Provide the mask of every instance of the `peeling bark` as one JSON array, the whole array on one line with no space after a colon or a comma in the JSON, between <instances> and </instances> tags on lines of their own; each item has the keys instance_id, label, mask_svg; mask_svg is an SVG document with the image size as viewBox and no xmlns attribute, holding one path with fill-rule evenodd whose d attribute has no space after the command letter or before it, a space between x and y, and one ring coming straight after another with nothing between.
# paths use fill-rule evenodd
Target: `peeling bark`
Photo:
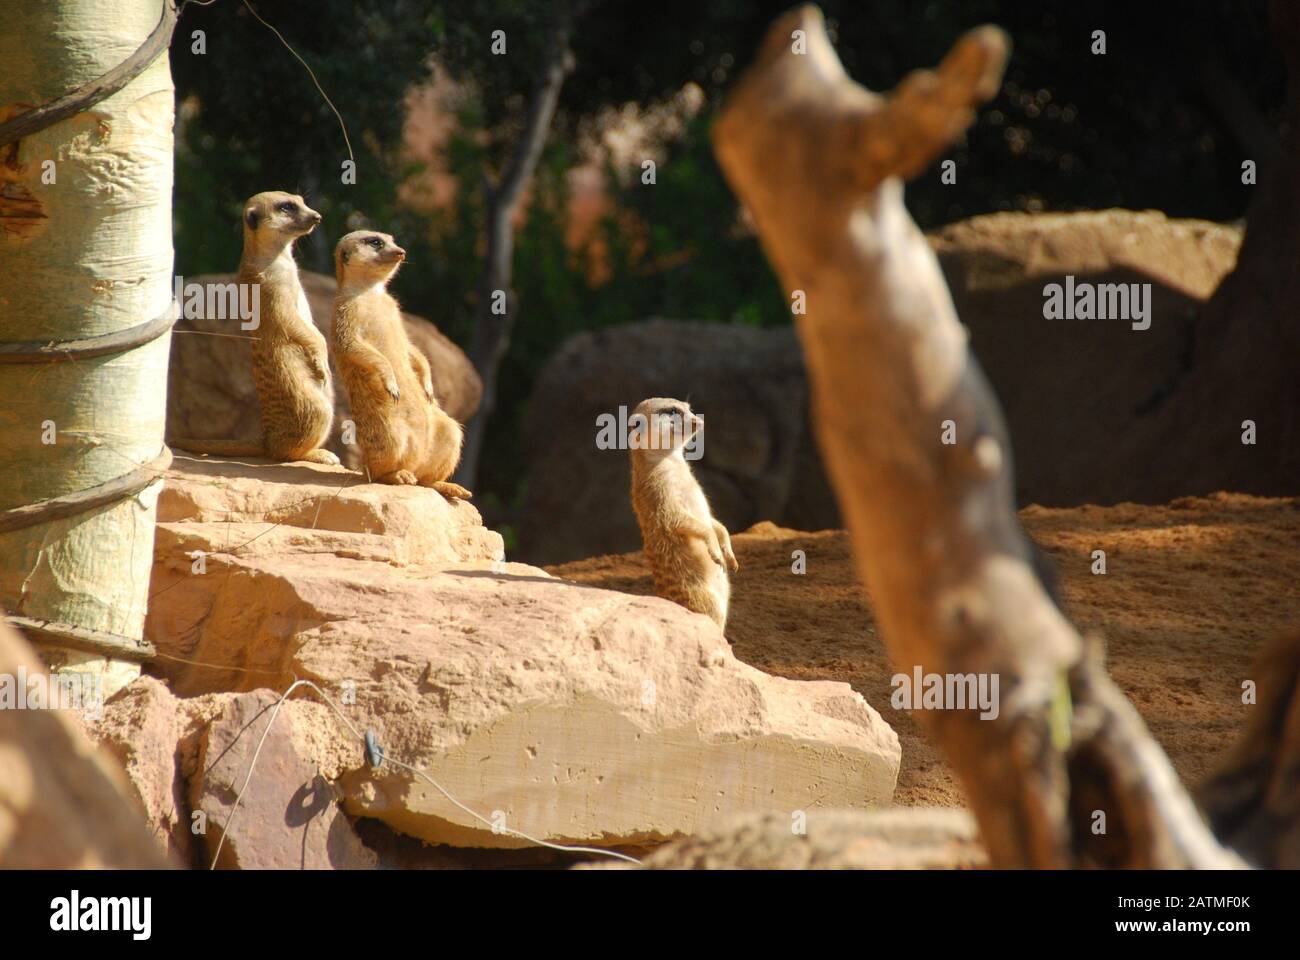
<instances>
[{"instance_id":1,"label":"peeling bark","mask_svg":"<svg viewBox=\"0 0 1300 960\"><path fill-rule=\"evenodd\" d=\"M52 0L11 6L0 34L0 100L7 118L0 122L0 356L0 580L0 609L19 618L53 669L102 674L106 696L140 673L138 659L121 659L110 648L88 653L85 645L106 636L139 644L145 617L162 446L172 287L171 225L173 92L165 43L177 13L171 0L122 0L108 17L96 0Z\"/></svg>"}]
</instances>

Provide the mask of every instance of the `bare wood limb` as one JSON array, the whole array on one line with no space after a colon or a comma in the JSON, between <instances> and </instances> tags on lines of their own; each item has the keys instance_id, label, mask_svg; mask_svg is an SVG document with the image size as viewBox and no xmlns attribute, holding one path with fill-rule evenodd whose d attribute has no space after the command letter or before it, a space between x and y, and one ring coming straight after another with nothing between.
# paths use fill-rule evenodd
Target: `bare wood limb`
<instances>
[{"instance_id":1,"label":"bare wood limb","mask_svg":"<svg viewBox=\"0 0 1300 960\"><path fill-rule=\"evenodd\" d=\"M1166 758L1042 587L1014 508L1010 442L997 402L972 356L935 257L903 206L901 178L922 171L967 127L976 106L997 90L1009 45L1003 32L987 26L964 35L936 71L913 73L888 98L872 94L849 79L830 45L819 9L806 5L776 20L752 68L735 87L713 130L715 149L727 178L754 218L762 243L786 290L806 293L807 314L796 319L813 388L814 419L823 456L852 538L856 558L896 666L944 675L987 675L1000 680L1000 711L994 720L966 710L926 711L922 716L964 782L995 867L1060 867L1094 863L1172 867L1238 865L1201 822ZM1123 830L1095 838L1085 817L1097 808ZM950 421L956 442L941 439Z\"/></svg>"}]
</instances>

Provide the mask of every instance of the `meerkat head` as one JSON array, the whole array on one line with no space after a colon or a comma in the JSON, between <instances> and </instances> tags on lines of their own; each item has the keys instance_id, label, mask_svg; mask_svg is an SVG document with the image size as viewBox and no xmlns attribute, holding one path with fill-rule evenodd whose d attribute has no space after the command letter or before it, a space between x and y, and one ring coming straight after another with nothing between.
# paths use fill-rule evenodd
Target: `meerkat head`
<instances>
[{"instance_id":1,"label":"meerkat head","mask_svg":"<svg viewBox=\"0 0 1300 960\"><path fill-rule=\"evenodd\" d=\"M359 230L348 234L339 240L335 249L335 261L337 278L340 286L369 286L385 283L394 275L405 258L405 250L396 244L392 236L375 231Z\"/></svg>"},{"instance_id":2,"label":"meerkat head","mask_svg":"<svg viewBox=\"0 0 1300 960\"><path fill-rule=\"evenodd\" d=\"M287 246L298 238L311 233L323 218L318 212L308 207L301 196L278 191L268 191L253 196L245 204L243 220L246 244L252 239L255 246Z\"/></svg>"},{"instance_id":3,"label":"meerkat head","mask_svg":"<svg viewBox=\"0 0 1300 960\"><path fill-rule=\"evenodd\" d=\"M643 401L636 407L629 421L630 430L629 445L634 452L641 451L653 459L676 454L697 454L705 419L692 411L687 402L669 398L651 398ZM699 455L691 455L686 459L697 459Z\"/></svg>"}]
</instances>

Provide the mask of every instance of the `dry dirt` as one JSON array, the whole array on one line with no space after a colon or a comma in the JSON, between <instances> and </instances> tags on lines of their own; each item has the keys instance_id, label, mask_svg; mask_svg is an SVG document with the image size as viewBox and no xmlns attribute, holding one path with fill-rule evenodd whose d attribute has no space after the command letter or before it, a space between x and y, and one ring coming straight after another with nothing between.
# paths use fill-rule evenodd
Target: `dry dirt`
<instances>
[{"instance_id":1,"label":"dry dirt","mask_svg":"<svg viewBox=\"0 0 1300 960\"><path fill-rule=\"evenodd\" d=\"M1056 564L1064 610L1077 626L1106 638L1112 675L1134 703L1188 785L1198 783L1237 736L1251 708L1242 704L1241 686L1261 645L1275 635L1298 627L1300 608L1300 498L1265 498L1221 493L1201 498L1183 498L1162 506L1126 504L1055 509L1032 506L1020 511L1025 528ZM844 531L804 533L762 523L732 539L741 569L733 578L733 600L728 632L738 658L766 671L793 679L829 679L849 682L896 728L904 754L895 800L898 805L962 805L962 793L947 765L924 737L913 715L890 707L892 668L854 573ZM643 555L634 553L593 558L547 568L555 576L640 595L653 593ZM1106 551L1107 574L1090 573L1092 550ZM807 552L806 574L791 573L791 553L797 549Z\"/></svg>"}]
</instances>

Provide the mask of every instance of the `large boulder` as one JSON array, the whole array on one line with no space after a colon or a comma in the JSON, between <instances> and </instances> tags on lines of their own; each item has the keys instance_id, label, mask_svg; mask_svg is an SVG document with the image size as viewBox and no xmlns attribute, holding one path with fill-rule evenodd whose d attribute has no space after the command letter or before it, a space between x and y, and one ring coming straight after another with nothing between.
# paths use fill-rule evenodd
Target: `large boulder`
<instances>
[{"instance_id":1,"label":"large boulder","mask_svg":"<svg viewBox=\"0 0 1300 960\"><path fill-rule=\"evenodd\" d=\"M334 771L348 761L356 764L361 747L319 735L335 722L326 705L304 701L285 702L277 713L278 695L266 689L226 699L221 713L200 736L196 767L203 775L190 777L189 805L209 829L204 830L203 863L229 869L374 869L379 863L378 855L364 844L340 806L342 792L321 770ZM335 743L343 756L332 758L323 743Z\"/></svg>"},{"instance_id":2,"label":"large boulder","mask_svg":"<svg viewBox=\"0 0 1300 960\"><path fill-rule=\"evenodd\" d=\"M1242 235L1238 228L1198 221L1170 220L1158 213L1115 210L1096 213L985 216L946 227L930 237L973 349L1002 402L1014 443L1018 500L1058 505L1158 500L1220 488L1212 463L1151 466L1150 451L1132 443L1125 463L1115 460L1116 439L1167 415L1167 398L1178 389L1198 344L1201 306L1234 263ZM627 451L598 449L595 418L653 395L687 398L706 421L703 457L694 467L719 519L734 531L767 519L795 529L814 530L842 527L808 421L807 389L799 346L792 330L653 320L573 337L559 349L540 375L528 409L528 490L518 527L521 560L547 564L636 549L641 544L629 501ZM1152 326L1139 332L1122 320L1048 320L1043 317L1044 288L1071 276L1081 283L1151 283ZM1292 493L1292 477L1264 477L1252 489L1262 493ZM1285 411L1258 411L1256 419Z\"/></svg>"},{"instance_id":3,"label":"large boulder","mask_svg":"<svg viewBox=\"0 0 1300 960\"><path fill-rule=\"evenodd\" d=\"M1018 501L1050 505L1107 504L1120 501L1163 502L1175 496L1210 492L1224 485L1203 473L1189 486L1190 464L1152 463L1162 448L1139 450L1135 458L1116 459L1116 439L1143 430L1169 413L1168 400L1180 387L1205 333L1201 308L1234 265L1241 240L1240 228L1193 220L1170 220L1158 212L1111 211L1036 215L1006 213L974 218L942 229L930 237L962 321L971 332L971 346L1005 410L1015 453ZM1044 319L1045 286L1064 283L1069 275L1079 284L1151 284L1150 329L1134 330L1127 320ZM1290 482L1266 492L1293 493Z\"/></svg>"},{"instance_id":4,"label":"large boulder","mask_svg":"<svg viewBox=\"0 0 1300 960\"><path fill-rule=\"evenodd\" d=\"M160 680L144 675L112 698L99 716L86 720L87 732L122 762L132 792L158 844L174 863L205 869L215 862L220 868L265 869L374 868L381 859L363 843L338 803L338 792L321 771L337 771L339 764L319 748L318 730L332 722L327 706L302 700L287 701L276 711L277 694L267 690L176 698ZM359 754L360 747L338 744L350 754Z\"/></svg>"},{"instance_id":5,"label":"large boulder","mask_svg":"<svg viewBox=\"0 0 1300 960\"><path fill-rule=\"evenodd\" d=\"M252 441L260 437L260 407L251 372L250 343L236 321L204 318L192 319L181 318L175 325L168 376L167 437ZM429 359L436 396L445 410L458 421L466 422L479 407L483 386L467 355L429 321L413 314L403 313L408 337ZM329 340L336 284L333 278L309 271L301 271L301 277L315 323ZM336 374L335 428L327 446L344 458L352 454L340 441L340 424L351 415L346 391ZM205 285L234 283L238 278L233 274L187 277L185 282Z\"/></svg>"},{"instance_id":6,"label":"large boulder","mask_svg":"<svg viewBox=\"0 0 1300 960\"><path fill-rule=\"evenodd\" d=\"M888 804L901 758L896 734L847 684L774 678L737 661L712 621L669 602L567 583L532 567L502 561L499 537L483 529L471 503L446 501L433 490L359 484L342 468L180 459L162 499L147 637L158 647L157 669L180 694L284 690L296 676L320 683L359 730L373 730L388 757L425 772L489 822L484 823L452 804L429 782L390 762L371 770L354 733L330 712L290 719L277 755L288 775L318 800L335 789L345 811L429 842L468 846L520 846L526 842L493 828L494 822L548 841L609 845L649 843L695 832L734 812ZM219 824L235 773L227 772L228 784L193 800ZM359 852L333 820L320 829L337 837L331 855L352 864ZM232 730L266 703L259 699L221 721ZM285 790L244 829L268 825ZM213 728L206 733L209 753L225 743Z\"/></svg>"}]
</instances>

